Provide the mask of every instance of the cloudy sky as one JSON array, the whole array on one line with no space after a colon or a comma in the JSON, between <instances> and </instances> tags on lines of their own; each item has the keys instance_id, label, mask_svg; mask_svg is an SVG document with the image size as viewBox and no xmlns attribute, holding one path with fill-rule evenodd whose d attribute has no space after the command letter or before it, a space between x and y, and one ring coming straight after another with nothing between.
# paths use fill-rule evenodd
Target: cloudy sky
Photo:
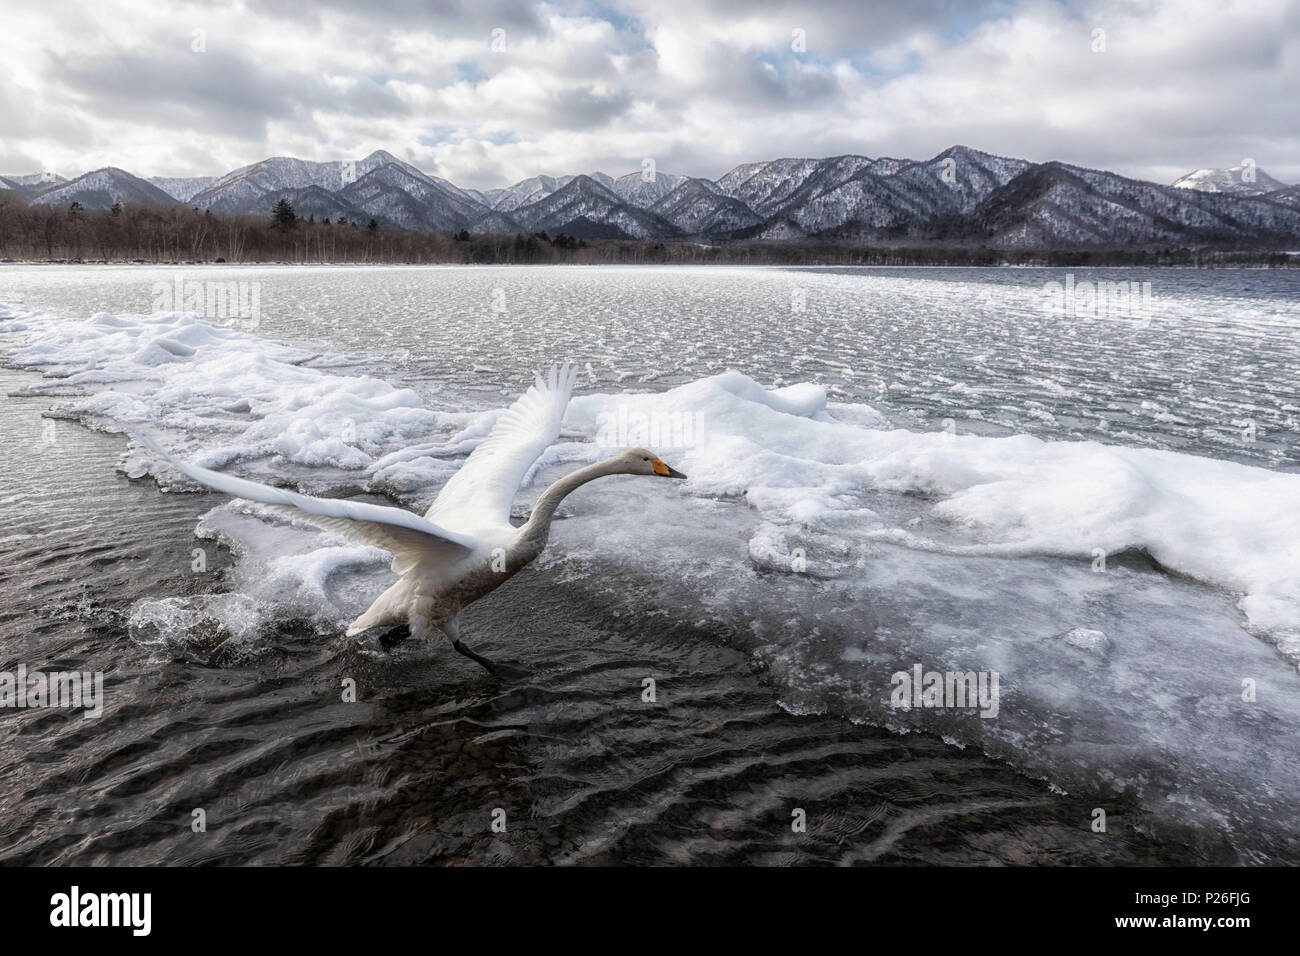
<instances>
[{"instance_id":1,"label":"cloudy sky","mask_svg":"<svg viewBox=\"0 0 1300 956\"><path fill-rule=\"evenodd\" d=\"M6 7L0 39L0 174L52 170L68 177L108 164L142 175L213 175L276 154L316 160L358 158L380 147L463 186L500 186L537 173L629 172L650 156L661 171L716 177L738 163L784 156L868 155L926 158L955 143L1037 161L1056 159L1166 182L1197 166L1227 166L1248 158L1284 182L1300 182L1300 3L1280 0L1124 0L948 2L925 0L765 3L760 0L700 0L507 2L503 0L243 0L227 3L122 0L44 1Z\"/></svg>"}]
</instances>

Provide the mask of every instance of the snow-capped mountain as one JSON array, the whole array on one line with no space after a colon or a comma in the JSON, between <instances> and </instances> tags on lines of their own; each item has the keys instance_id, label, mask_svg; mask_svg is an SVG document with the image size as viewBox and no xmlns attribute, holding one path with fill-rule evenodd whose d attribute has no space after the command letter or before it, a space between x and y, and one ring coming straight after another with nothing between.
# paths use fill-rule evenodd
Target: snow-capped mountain
<instances>
[{"instance_id":1,"label":"snow-capped mountain","mask_svg":"<svg viewBox=\"0 0 1300 956\"><path fill-rule=\"evenodd\" d=\"M533 202L547 197L565 186L575 178L574 176L555 177L540 175L523 180L509 187L493 191L491 208L502 213L507 213Z\"/></svg>"},{"instance_id":2,"label":"snow-capped mountain","mask_svg":"<svg viewBox=\"0 0 1300 956\"><path fill-rule=\"evenodd\" d=\"M735 198L722 194L714 183L701 179L690 178L682 180L673 190L651 206L651 211L660 216L686 235L709 235L730 234L759 225L763 220L747 206Z\"/></svg>"},{"instance_id":3,"label":"snow-capped mountain","mask_svg":"<svg viewBox=\"0 0 1300 956\"><path fill-rule=\"evenodd\" d=\"M285 157L274 157L232 171L190 198L196 206L217 212L236 213L245 212L251 204L271 193L314 186L334 192L346 186L343 162L311 162Z\"/></svg>"},{"instance_id":4,"label":"snow-capped mountain","mask_svg":"<svg viewBox=\"0 0 1300 956\"><path fill-rule=\"evenodd\" d=\"M429 176L404 163L393 162L371 167L361 178L349 183L336 193L339 197L363 210L378 221L400 228L436 232L456 232L481 218L486 211L482 203L445 180Z\"/></svg>"},{"instance_id":5,"label":"snow-capped mountain","mask_svg":"<svg viewBox=\"0 0 1300 956\"><path fill-rule=\"evenodd\" d=\"M150 177L147 181L178 201L185 202L214 183L218 177L207 176L205 177Z\"/></svg>"},{"instance_id":6,"label":"snow-capped mountain","mask_svg":"<svg viewBox=\"0 0 1300 956\"><path fill-rule=\"evenodd\" d=\"M720 192L743 203L760 216L766 217L785 199L802 186L828 160L787 158L765 162L745 164L735 168L716 181ZM871 162L864 157L856 157L866 164Z\"/></svg>"},{"instance_id":7,"label":"snow-capped mountain","mask_svg":"<svg viewBox=\"0 0 1300 956\"><path fill-rule=\"evenodd\" d=\"M0 177L0 188L36 203L106 208L115 202L189 206L230 214L267 215L278 198L290 200L300 216L346 220L417 231L492 233L546 232L588 238L730 240L760 238L896 243L910 241L1034 248L1131 245L1294 245L1300 238L1300 189L1243 167L1197 170L1169 187L1057 162L1037 164L956 145L927 160L847 155L824 158L787 158L739 165L715 181L666 173L538 175L505 187L466 190L380 150L356 161L310 162L287 157L270 158L213 179L158 177L148 182L116 168L101 169L69 181L38 174Z\"/></svg>"},{"instance_id":8,"label":"snow-capped mountain","mask_svg":"<svg viewBox=\"0 0 1300 956\"><path fill-rule=\"evenodd\" d=\"M640 208L649 208L673 191L687 177L656 171L630 173L614 180L613 185L605 184L627 203Z\"/></svg>"},{"instance_id":9,"label":"snow-capped mountain","mask_svg":"<svg viewBox=\"0 0 1300 956\"><path fill-rule=\"evenodd\" d=\"M1206 168L1198 169L1181 177L1172 184L1173 188L1187 189L1215 193L1230 193L1242 195L1262 195L1286 188L1287 184L1280 182L1254 166L1237 165L1220 169Z\"/></svg>"},{"instance_id":10,"label":"snow-capped mountain","mask_svg":"<svg viewBox=\"0 0 1300 956\"><path fill-rule=\"evenodd\" d=\"M1300 209L1300 185L1295 185L1271 192L1262 197L1272 202L1279 203L1294 209Z\"/></svg>"},{"instance_id":11,"label":"snow-capped mountain","mask_svg":"<svg viewBox=\"0 0 1300 956\"><path fill-rule=\"evenodd\" d=\"M415 179L432 180L425 173L397 159L385 151L379 150L360 160L348 161L311 162L288 157L274 157L230 172L190 198L192 204L218 212L251 212L250 206L256 203L258 212L267 204L260 201L273 194L315 186L333 192L338 192L377 168L385 166L399 166Z\"/></svg>"},{"instance_id":12,"label":"snow-capped mountain","mask_svg":"<svg viewBox=\"0 0 1300 956\"><path fill-rule=\"evenodd\" d=\"M952 229L952 223L970 218L993 193L1027 169L1031 164L957 146L923 162L867 161L862 157L842 157L823 161L803 178L803 184L780 201L766 203L772 213L759 235L772 238L811 236L868 239L900 235L916 238L933 238Z\"/></svg>"},{"instance_id":13,"label":"snow-capped mountain","mask_svg":"<svg viewBox=\"0 0 1300 956\"><path fill-rule=\"evenodd\" d=\"M979 238L992 244L1023 247L1097 245L1208 244L1246 242L1279 243L1300 235L1300 211L1262 198L1173 188L1061 163L1048 163L1031 167L994 194L981 210L977 225Z\"/></svg>"},{"instance_id":14,"label":"snow-capped mountain","mask_svg":"<svg viewBox=\"0 0 1300 956\"><path fill-rule=\"evenodd\" d=\"M38 189L54 184L59 184L67 182L67 178L50 171L25 174L0 175L0 189L15 192L21 195L28 195Z\"/></svg>"},{"instance_id":15,"label":"snow-capped mountain","mask_svg":"<svg viewBox=\"0 0 1300 956\"><path fill-rule=\"evenodd\" d=\"M75 201L86 209L108 209L118 202L124 205L175 205L173 198L152 184L116 167L107 167L81 175L75 179L31 188L29 194L33 203L44 205L69 206Z\"/></svg>"},{"instance_id":16,"label":"snow-capped mountain","mask_svg":"<svg viewBox=\"0 0 1300 956\"><path fill-rule=\"evenodd\" d=\"M679 231L669 222L654 213L626 203L618 194L589 176L579 175L554 192L513 211L513 218L530 231L542 230L585 238L631 238L638 239L665 238L679 235Z\"/></svg>"},{"instance_id":17,"label":"snow-capped mountain","mask_svg":"<svg viewBox=\"0 0 1300 956\"><path fill-rule=\"evenodd\" d=\"M523 206L545 198L566 186L576 178L573 174L556 177L541 175L523 180L508 187L490 190L480 194L484 201L493 209L501 213L508 213ZM587 175L594 181L610 190L615 190L615 179L602 172L594 172Z\"/></svg>"}]
</instances>

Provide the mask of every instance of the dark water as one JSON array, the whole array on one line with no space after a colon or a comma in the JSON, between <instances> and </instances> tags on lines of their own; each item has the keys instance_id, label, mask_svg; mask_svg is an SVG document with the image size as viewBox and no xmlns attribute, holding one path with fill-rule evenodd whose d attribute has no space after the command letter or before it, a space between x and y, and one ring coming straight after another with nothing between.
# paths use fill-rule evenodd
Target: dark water
<instances>
[{"instance_id":1,"label":"dark water","mask_svg":"<svg viewBox=\"0 0 1300 956\"><path fill-rule=\"evenodd\" d=\"M1237 856L1210 832L1145 836L1148 822L1135 808L1084 792L1063 796L980 755L919 733L900 736L833 717L786 714L737 633L616 611L597 579L566 576L558 566L534 567L464 615L466 631L489 656L516 657L535 671L527 682L504 686L441 647L402 645L389 654L364 641L321 638L305 625L284 624L253 658L227 659L216 646L209 660L159 661L127 635L128 611L143 598L211 591L229 558L215 552L204 576L190 571L195 520L222 498L159 492L113 471L126 442L61 420L48 444L42 432L48 399L6 398L0 409L7 459L0 525L0 669L103 670L109 704L100 720L58 710L0 711L0 862L27 864L423 864L585 863L688 864L1114 864L1235 862ZM0 371L0 394L35 380L32 373ZM1108 833L1089 830L1094 807L1108 810ZM656 702L641 699L646 672L656 674ZM806 812L806 833L792 831L793 811ZM356 681L357 703L341 700L347 679ZM196 808L206 813L206 833L191 829ZM497 810L504 812L505 833L490 828Z\"/></svg>"}]
</instances>

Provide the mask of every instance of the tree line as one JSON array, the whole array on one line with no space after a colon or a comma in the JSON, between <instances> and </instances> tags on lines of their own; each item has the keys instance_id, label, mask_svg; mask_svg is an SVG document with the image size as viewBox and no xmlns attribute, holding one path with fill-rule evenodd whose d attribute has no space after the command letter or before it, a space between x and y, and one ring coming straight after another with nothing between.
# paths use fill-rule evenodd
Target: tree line
<instances>
[{"instance_id":1,"label":"tree line","mask_svg":"<svg viewBox=\"0 0 1300 956\"><path fill-rule=\"evenodd\" d=\"M25 261L174 263L199 262L550 264L674 264L944 266L1038 265L1043 266L1297 266L1299 257L1240 248L1094 249L1026 250L916 243L902 247L827 240L749 240L713 244L700 242L585 238L536 232L529 234L440 234L386 228L373 219L363 222L299 216L288 201L281 198L265 216L216 214L194 208L115 204L110 210L87 210L75 201L66 208L28 203L0 192L0 259Z\"/></svg>"}]
</instances>

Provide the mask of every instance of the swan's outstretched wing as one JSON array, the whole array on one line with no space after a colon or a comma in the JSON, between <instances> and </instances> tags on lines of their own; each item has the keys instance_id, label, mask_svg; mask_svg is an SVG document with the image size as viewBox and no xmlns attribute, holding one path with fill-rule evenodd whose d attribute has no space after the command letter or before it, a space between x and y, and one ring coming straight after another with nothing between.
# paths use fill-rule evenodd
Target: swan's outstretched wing
<instances>
[{"instance_id":1,"label":"swan's outstretched wing","mask_svg":"<svg viewBox=\"0 0 1300 956\"><path fill-rule=\"evenodd\" d=\"M452 561L463 558L480 543L472 536L449 531L426 519L403 509L341 499L322 499L262 484L204 468L175 459L146 436L134 435L135 440L166 460L189 477L225 494L276 506L280 510L293 513L315 525L357 542L374 545L394 554L393 571L404 572L423 560Z\"/></svg>"},{"instance_id":2,"label":"swan's outstretched wing","mask_svg":"<svg viewBox=\"0 0 1300 956\"><path fill-rule=\"evenodd\" d=\"M538 376L535 383L498 419L488 437L481 442L446 484L426 514L427 519L452 527L472 529L508 525L512 503L523 477L545 449L557 438L578 371L574 365L552 367L546 379Z\"/></svg>"}]
</instances>

